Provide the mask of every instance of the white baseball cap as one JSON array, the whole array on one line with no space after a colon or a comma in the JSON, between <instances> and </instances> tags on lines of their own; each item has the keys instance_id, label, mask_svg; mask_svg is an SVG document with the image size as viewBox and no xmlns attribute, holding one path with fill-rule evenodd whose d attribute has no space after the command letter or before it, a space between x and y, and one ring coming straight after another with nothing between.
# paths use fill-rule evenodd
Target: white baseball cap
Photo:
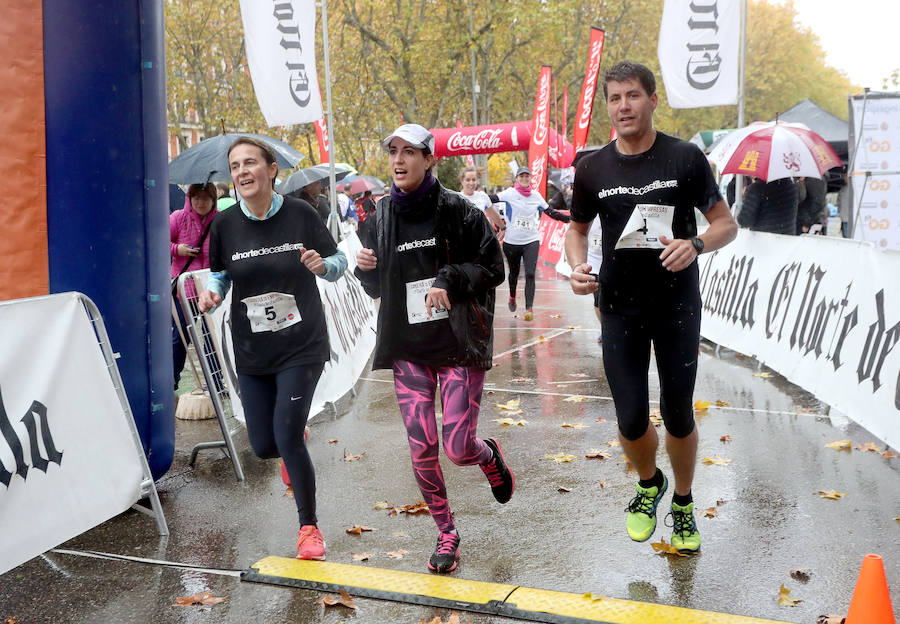
<instances>
[{"instance_id":1,"label":"white baseball cap","mask_svg":"<svg viewBox=\"0 0 900 624\"><path fill-rule=\"evenodd\" d=\"M433 154L435 141L431 132L422 126L417 124L404 124L395 129L393 133L382 141L382 146L387 150L392 139L397 138L402 139L414 147L420 149L427 149L429 153Z\"/></svg>"}]
</instances>

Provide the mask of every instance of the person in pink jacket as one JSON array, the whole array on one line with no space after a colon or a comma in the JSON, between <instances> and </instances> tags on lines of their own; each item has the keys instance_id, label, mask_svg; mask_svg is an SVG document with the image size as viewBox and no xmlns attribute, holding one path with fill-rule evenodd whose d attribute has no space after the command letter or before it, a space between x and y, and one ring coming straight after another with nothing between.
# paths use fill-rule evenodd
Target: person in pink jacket
<instances>
[{"instance_id":1,"label":"person in pink jacket","mask_svg":"<svg viewBox=\"0 0 900 624\"><path fill-rule=\"evenodd\" d=\"M170 275L174 280L184 272L210 268L208 232L213 220L218 213L215 209L217 193L214 183L206 184L191 184L187 192L184 208L170 214L170 251L172 262ZM174 369L174 387L177 391L182 369L186 359L186 350L173 317L172 341ZM190 340L186 322L180 303L176 302L179 323L186 339Z\"/></svg>"}]
</instances>

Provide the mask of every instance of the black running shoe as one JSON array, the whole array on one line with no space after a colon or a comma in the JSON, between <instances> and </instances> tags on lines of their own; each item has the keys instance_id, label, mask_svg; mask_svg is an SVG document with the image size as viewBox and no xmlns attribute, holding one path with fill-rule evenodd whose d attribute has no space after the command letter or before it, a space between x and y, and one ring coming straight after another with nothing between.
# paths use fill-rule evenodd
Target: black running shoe
<instances>
[{"instance_id":1,"label":"black running shoe","mask_svg":"<svg viewBox=\"0 0 900 624\"><path fill-rule=\"evenodd\" d=\"M515 312L517 308L516 300L515 297L509 297L508 302L508 308L510 312Z\"/></svg>"},{"instance_id":2,"label":"black running shoe","mask_svg":"<svg viewBox=\"0 0 900 624\"><path fill-rule=\"evenodd\" d=\"M442 533L439 534L435 550L428 563L428 568L432 571L440 573L445 573L453 571L457 567L459 560L459 550L460 536L456 533Z\"/></svg>"},{"instance_id":3,"label":"black running shoe","mask_svg":"<svg viewBox=\"0 0 900 624\"><path fill-rule=\"evenodd\" d=\"M487 477L491 486L493 494L496 500L502 504L508 503L515 489L515 481L514 476L506 463L501 449L499 443L494 439L488 438L483 441L492 449L493 457L489 463L480 466L482 470Z\"/></svg>"}]
</instances>

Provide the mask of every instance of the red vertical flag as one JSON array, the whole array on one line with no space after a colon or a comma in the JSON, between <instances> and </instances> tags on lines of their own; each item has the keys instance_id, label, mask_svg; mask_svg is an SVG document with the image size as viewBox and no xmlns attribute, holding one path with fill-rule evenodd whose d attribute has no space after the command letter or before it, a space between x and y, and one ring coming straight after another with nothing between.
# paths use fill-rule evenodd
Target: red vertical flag
<instances>
[{"instance_id":1,"label":"red vertical flag","mask_svg":"<svg viewBox=\"0 0 900 624\"><path fill-rule=\"evenodd\" d=\"M325 163L330 162L330 146L328 140L327 124L324 115L323 118L315 121L314 123L319 146L320 163Z\"/></svg>"},{"instance_id":2,"label":"red vertical flag","mask_svg":"<svg viewBox=\"0 0 900 624\"><path fill-rule=\"evenodd\" d=\"M568 99L568 93L567 86L564 86L563 99L562 107L563 109L561 133L565 141L567 135L567 121Z\"/></svg>"},{"instance_id":3,"label":"red vertical flag","mask_svg":"<svg viewBox=\"0 0 900 624\"><path fill-rule=\"evenodd\" d=\"M575 152L585 147L587 142L595 93L602 56L602 52L605 32L598 28L592 26L587 67L575 120L573 141Z\"/></svg>"},{"instance_id":4,"label":"red vertical flag","mask_svg":"<svg viewBox=\"0 0 900 624\"><path fill-rule=\"evenodd\" d=\"M528 155L529 167L532 173L531 182L531 188L537 191L546 198L547 165L549 152L549 134L551 83L551 67L544 65L541 69L539 79L532 128L532 135Z\"/></svg>"}]
</instances>

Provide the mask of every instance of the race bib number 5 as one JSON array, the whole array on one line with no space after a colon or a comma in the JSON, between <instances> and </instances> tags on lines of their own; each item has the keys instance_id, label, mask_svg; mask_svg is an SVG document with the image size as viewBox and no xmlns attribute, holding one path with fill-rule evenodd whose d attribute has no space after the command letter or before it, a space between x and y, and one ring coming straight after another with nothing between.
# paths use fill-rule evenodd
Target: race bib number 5
<instances>
[{"instance_id":1,"label":"race bib number 5","mask_svg":"<svg viewBox=\"0 0 900 624\"><path fill-rule=\"evenodd\" d=\"M428 317L425 303L425 299L436 278L429 278L408 283L406 283L408 324L415 324L449 318L449 312L445 309L436 310L432 307L431 318Z\"/></svg>"},{"instance_id":2,"label":"race bib number 5","mask_svg":"<svg viewBox=\"0 0 900 624\"><path fill-rule=\"evenodd\" d=\"M274 292L247 298L240 300L247 307L247 315L251 331L255 333L270 331L275 332L299 323L302 319L297 307L294 295Z\"/></svg>"}]
</instances>

